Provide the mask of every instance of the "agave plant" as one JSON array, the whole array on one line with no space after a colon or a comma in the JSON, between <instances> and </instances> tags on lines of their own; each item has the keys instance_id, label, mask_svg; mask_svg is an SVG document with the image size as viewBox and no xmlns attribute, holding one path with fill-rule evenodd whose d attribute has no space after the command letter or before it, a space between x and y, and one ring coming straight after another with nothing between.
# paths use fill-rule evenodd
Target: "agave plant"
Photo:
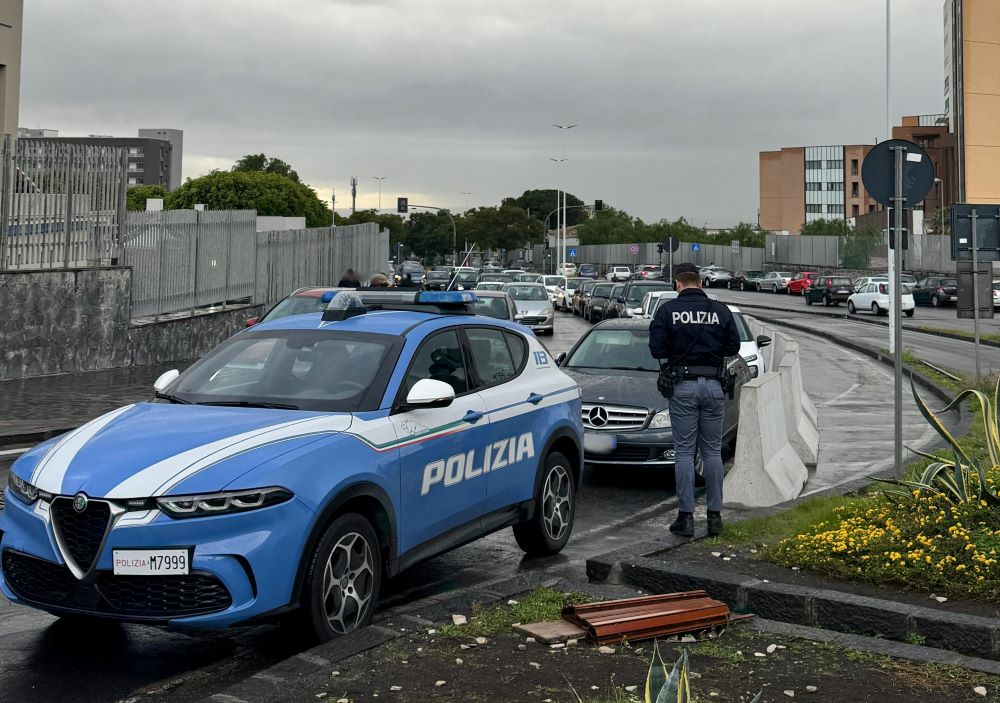
<instances>
[{"instance_id":1,"label":"agave plant","mask_svg":"<svg viewBox=\"0 0 1000 703\"><path fill-rule=\"evenodd\" d=\"M658 642L654 641L654 648L645 686L645 703L690 703L691 697L689 684L690 680L688 655L687 650L683 650L668 676L665 664L658 650ZM762 692L755 697L751 703L760 703Z\"/></svg>"},{"instance_id":2,"label":"agave plant","mask_svg":"<svg viewBox=\"0 0 1000 703\"><path fill-rule=\"evenodd\" d=\"M942 494L953 503L984 500L993 505L1000 505L1000 498L987 482L987 471L1000 468L1000 427L997 413L1000 408L1000 376L991 397L977 389L964 390L936 415L920 397L911 376L911 389L916 404L922 415L943 440L951 447L952 458L943 457L907 447L910 451L932 461L918 478L907 480L886 480L882 482L904 487L908 489ZM973 460L936 416L958 407L962 402L970 398L979 405L984 429L988 463ZM896 491L894 495L912 497L909 492Z\"/></svg>"}]
</instances>

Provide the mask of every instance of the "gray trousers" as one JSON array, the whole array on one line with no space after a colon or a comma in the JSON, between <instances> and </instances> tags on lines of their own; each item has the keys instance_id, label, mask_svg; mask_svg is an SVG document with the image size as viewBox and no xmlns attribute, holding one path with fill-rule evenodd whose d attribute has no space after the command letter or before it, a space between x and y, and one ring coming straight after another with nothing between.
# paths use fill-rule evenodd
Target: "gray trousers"
<instances>
[{"instance_id":1,"label":"gray trousers","mask_svg":"<svg viewBox=\"0 0 1000 703\"><path fill-rule=\"evenodd\" d=\"M723 500L723 483L724 473L721 451L724 411L724 394L719 380L699 378L683 381L676 385L669 403L670 418L676 453L675 473L679 510L683 512L694 512L695 457L698 452L703 460L708 510L721 512Z\"/></svg>"}]
</instances>

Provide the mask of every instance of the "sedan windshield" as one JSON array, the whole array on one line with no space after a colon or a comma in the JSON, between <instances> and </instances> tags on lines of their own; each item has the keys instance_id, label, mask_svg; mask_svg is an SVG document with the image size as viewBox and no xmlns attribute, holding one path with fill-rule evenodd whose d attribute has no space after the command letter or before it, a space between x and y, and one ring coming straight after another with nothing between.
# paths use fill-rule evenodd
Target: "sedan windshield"
<instances>
[{"instance_id":1,"label":"sedan windshield","mask_svg":"<svg viewBox=\"0 0 1000 703\"><path fill-rule=\"evenodd\" d=\"M546 276L544 279L544 285L549 286L553 286L557 287L565 285L566 279L561 276Z\"/></svg>"},{"instance_id":2,"label":"sedan windshield","mask_svg":"<svg viewBox=\"0 0 1000 703\"><path fill-rule=\"evenodd\" d=\"M269 321L289 316L296 315L320 312L324 311L328 304L319 297L292 296L285 299L278 303L261 321Z\"/></svg>"},{"instance_id":3,"label":"sedan windshield","mask_svg":"<svg viewBox=\"0 0 1000 703\"><path fill-rule=\"evenodd\" d=\"M614 284L602 284L598 283L600 284L595 285L592 292L592 297L609 297L611 292L614 287Z\"/></svg>"},{"instance_id":4,"label":"sedan windshield","mask_svg":"<svg viewBox=\"0 0 1000 703\"><path fill-rule=\"evenodd\" d=\"M510 320L510 312L505 298L490 296L488 297L479 297L475 303L468 304L468 309L475 314L499 319Z\"/></svg>"},{"instance_id":5,"label":"sedan windshield","mask_svg":"<svg viewBox=\"0 0 1000 703\"><path fill-rule=\"evenodd\" d=\"M245 333L236 336L184 372L171 388L172 396L188 403L331 411L351 411L377 409L392 369L400 338L388 335L343 333L315 330L275 330L268 332Z\"/></svg>"},{"instance_id":6,"label":"sedan windshield","mask_svg":"<svg viewBox=\"0 0 1000 703\"><path fill-rule=\"evenodd\" d=\"M957 287L957 280L952 278L950 279L942 279L940 285L947 287Z\"/></svg>"},{"instance_id":7,"label":"sedan windshield","mask_svg":"<svg viewBox=\"0 0 1000 703\"><path fill-rule=\"evenodd\" d=\"M431 271L426 274L426 278L429 280L442 280L446 281L450 279L450 274L446 271Z\"/></svg>"},{"instance_id":8,"label":"sedan windshield","mask_svg":"<svg viewBox=\"0 0 1000 703\"><path fill-rule=\"evenodd\" d=\"M491 274L485 274L480 278L481 282L493 282L508 283L513 281L513 277L506 274L493 273Z\"/></svg>"},{"instance_id":9,"label":"sedan windshield","mask_svg":"<svg viewBox=\"0 0 1000 703\"><path fill-rule=\"evenodd\" d=\"M625 330L617 329L594 329L584 338L566 362L568 368L583 368L616 370L659 371L658 362L651 356L648 345L649 341L648 329Z\"/></svg>"},{"instance_id":10,"label":"sedan windshield","mask_svg":"<svg viewBox=\"0 0 1000 703\"><path fill-rule=\"evenodd\" d=\"M510 285L506 287L506 291L514 300L529 301L545 301L549 300L547 291L544 287L533 285Z\"/></svg>"},{"instance_id":11,"label":"sedan windshield","mask_svg":"<svg viewBox=\"0 0 1000 703\"><path fill-rule=\"evenodd\" d=\"M641 302L643 298L649 292L672 290L668 284L664 284L661 286L652 285L648 286L630 286L627 298L627 303L633 304L633 306Z\"/></svg>"},{"instance_id":12,"label":"sedan windshield","mask_svg":"<svg viewBox=\"0 0 1000 703\"><path fill-rule=\"evenodd\" d=\"M838 286L845 286L849 287L853 284L850 278L837 278L832 278L830 285L835 287Z\"/></svg>"}]
</instances>

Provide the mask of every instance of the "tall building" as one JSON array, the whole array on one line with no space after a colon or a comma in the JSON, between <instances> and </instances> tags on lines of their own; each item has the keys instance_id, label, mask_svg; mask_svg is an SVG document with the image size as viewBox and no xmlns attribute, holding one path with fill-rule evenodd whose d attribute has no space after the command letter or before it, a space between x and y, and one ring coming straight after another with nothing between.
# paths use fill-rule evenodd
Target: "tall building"
<instances>
[{"instance_id":1,"label":"tall building","mask_svg":"<svg viewBox=\"0 0 1000 703\"><path fill-rule=\"evenodd\" d=\"M1000 203L1000 120L996 119L1000 111L1000 26L1000 3L995 0L946 0L944 4L945 84L945 108L955 140L955 176L954 193L957 201L971 203Z\"/></svg>"},{"instance_id":2,"label":"tall building","mask_svg":"<svg viewBox=\"0 0 1000 703\"><path fill-rule=\"evenodd\" d=\"M128 185L162 185L169 191L181 185L182 131L170 129L140 130L140 136L132 138L101 136L75 137L59 137L57 130L34 130L21 128L18 133L22 138L39 141L118 147L126 147L128 162ZM143 133L159 134L163 136L144 136ZM167 137L171 137L177 142L172 141Z\"/></svg>"},{"instance_id":3,"label":"tall building","mask_svg":"<svg viewBox=\"0 0 1000 703\"><path fill-rule=\"evenodd\" d=\"M876 204L864 189L861 179L861 165L871 146L867 145L843 145L837 146L788 147L775 151L759 152L760 199L759 226L765 230L798 234L803 224L820 219L835 219L844 220L875 210Z\"/></svg>"},{"instance_id":4,"label":"tall building","mask_svg":"<svg viewBox=\"0 0 1000 703\"><path fill-rule=\"evenodd\" d=\"M955 140L948 127L948 116L943 114L903 116L901 125L894 127L892 133L893 139L904 139L915 143L924 148L933 163L936 176L941 181L935 183L930 193L926 196L923 207L926 216L931 216L943 206L946 207L957 201L955 189Z\"/></svg>"},{"instance_id":5,"label":"tall building","mask_svg":"<svg viewBox=\"0 0 1000 703\"><path fill-rule=\"evenodd\" d=\"M171 148L168 191L182 184L183 134L183 130L166 128L140 128L137 135L141 138L156 139L170 142Z\"/></svg>"},{"instance_id":6,"label":"tall building","mask_svg":"<svg viewBox=\"0 0 1000 703\"><path fill-rule=\"evenodd\" d=\"M32 138L36 139L43 138L51 138L58 137L58 130L39 128L30 128L18 127L17 132L17 138Z\"/></svg>"},{"instance_id":7,"label":"tall building","mask_svg":"<svg viewBox=\"0 0 1000 703\"><path fill-rule=\"evenodd\" d=\"M22 37L23 0L0 0L0 138L5 134L15 135L18 121L20 74Z\"/></svg>"}]
</instances>

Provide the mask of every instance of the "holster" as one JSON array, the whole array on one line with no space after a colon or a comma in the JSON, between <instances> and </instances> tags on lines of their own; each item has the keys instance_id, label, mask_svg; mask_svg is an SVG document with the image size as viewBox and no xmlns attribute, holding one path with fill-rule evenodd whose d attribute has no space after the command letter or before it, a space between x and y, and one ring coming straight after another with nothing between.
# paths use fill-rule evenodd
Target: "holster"
<instances>
[{"instance_id":1,"label":"holster","mask_svg":"<svg viewBox=\"0 0 1000 703\"><path fill-rule=\"evenodd\" d=\"M657 387L662 396L668 400L672 397L676 385L682 378L676 368L661 362L660 370L657 381Z\"/></svg>"}]
</instances>

